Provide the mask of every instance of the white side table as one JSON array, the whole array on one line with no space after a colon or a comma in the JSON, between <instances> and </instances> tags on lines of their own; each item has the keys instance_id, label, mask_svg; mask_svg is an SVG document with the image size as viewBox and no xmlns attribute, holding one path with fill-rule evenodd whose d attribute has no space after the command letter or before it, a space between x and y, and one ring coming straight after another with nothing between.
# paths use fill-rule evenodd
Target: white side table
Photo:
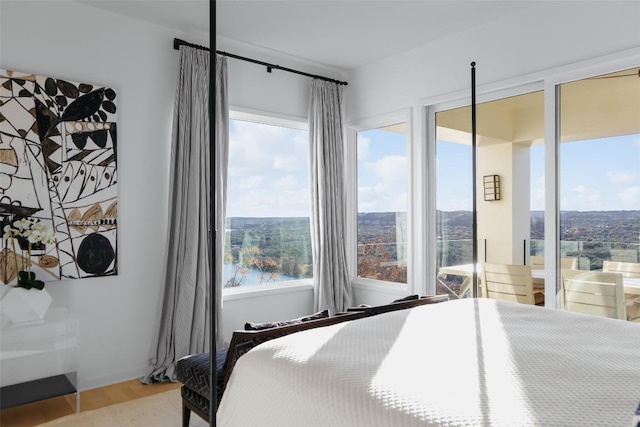
<instances>
[{"instance_id":1,"label":"white side table","mask_svg":"<svg viewBox=\"0 0 640 427\"><path fill-rule=\"evenodd\" d=\"M65 395L75 394L75 411L80 412L80 395L77 389L77 338L78 324L77 319L71 316L66 308L51 307L41 321L12 323L3 318L0 330L0 410L28 403Z\"/></svg>"}]
</instances>

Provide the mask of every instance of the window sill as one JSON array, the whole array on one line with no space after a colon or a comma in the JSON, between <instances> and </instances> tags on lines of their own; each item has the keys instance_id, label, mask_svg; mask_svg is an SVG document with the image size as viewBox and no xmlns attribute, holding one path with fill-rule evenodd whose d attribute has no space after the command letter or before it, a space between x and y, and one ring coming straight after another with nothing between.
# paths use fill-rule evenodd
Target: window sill
<instances>
[{"instance_id":1,"label":"window sill","mask_svg":"<svg viewBox=\"0 0 640 427\"><path fill-rule=\"evenodd\" d=\"M249 298L254 298L282 293L288 293L313 290L313 281L308 279L306 280L298 280L285 283L266 285L249 286L223 289L223 301L228 301Z\"/></svg>"}]
</instances>

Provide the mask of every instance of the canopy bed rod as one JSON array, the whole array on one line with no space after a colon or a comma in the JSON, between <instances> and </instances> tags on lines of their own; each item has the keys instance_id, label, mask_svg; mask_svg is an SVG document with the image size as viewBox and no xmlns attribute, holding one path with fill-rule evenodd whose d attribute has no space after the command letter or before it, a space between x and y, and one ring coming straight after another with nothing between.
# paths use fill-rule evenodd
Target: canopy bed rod
<instances>
[{"instance_id":1,"label":"canopy bed rod","mask_svg":"<svg viewBox=\"0 0 640 427\"><path fill-rule=\"evenodd\" d=\"M216 50L217 54L261 65L267 67L267 72L271 73L273 69L276 69L326 81L333 82L342 85L347 85L347 82L337 80L325 77L304 72L257 60L241 56L226 52ZM210 49L206 47L190 43L180 39L174 38L174 49L179 50L179 47L183 45L202 50L206 50L209 51Z\"/></svg>"},{"instance_id":2,"label":"canopy bed rod","mask_svg":"<svg viewBox=\"0 0 640 427\"><path fill-rule=\"evenodd\" d=\"M473 190L472 203L472 263L473 267L472 284L472 298L478 298L478 287L477 268L478 258L477 235L477 184L476 171L477 163L476 159L477 153L476 128L476 77L475 60L471 64L471 115L472 137L472 186Z\"/></svg>"}]
</instances>

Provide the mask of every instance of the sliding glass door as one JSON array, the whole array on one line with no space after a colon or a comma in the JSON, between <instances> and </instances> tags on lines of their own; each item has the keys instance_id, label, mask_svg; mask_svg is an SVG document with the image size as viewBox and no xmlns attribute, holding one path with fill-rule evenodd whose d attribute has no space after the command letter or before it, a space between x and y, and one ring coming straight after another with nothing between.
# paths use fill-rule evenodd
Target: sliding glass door
<instances>
[{"instance_id":1,"label":"sliding glass door","mask_svg":"<svg viewBox=\"0 0 640 427\"><path fill-rule=\"evenodd\" d=\"M448 294L452 298L464 297L469 295L471 281L468 275L446 270L446 268L472 264L472 173L471 169L472 159L471 137L469 131L456 131L448 120L456 116L462 118L465 123L464 130L470 128L470 116L469 107L436 113L436 237L436 266L438 273L436 279L436 294ZM464 121L465 115L469 119Z\"/></svg>"},{"instance_id":2,"label":"sliding glass door","mask_svg":"<svg viewBox=\"0 0 640 427\"><path fill-rule=\"evenodd\" d=\"M640 275L640 81L638 67L613 73L596 76L560 85L559 216L560 257L574 260L576 269L598 271L611 269L612 262L622 263L629 272L626 276ZM630 287L626 289L628 313L640 307L639 295L634 295Z\"/></svg>"},{"instance_id":3,"label":"sliding glass door","mask_svg":"<svg viewBox=\"0 0 640 427\"><path fill-rule=\"evenodd\" d=\"M544 287L544 282L553 277L560 279L563 268L593 271L608 270L616 262L635 271L640 265L640 83L638 67L559 84L553 97L558 105L556 112L558 141L545 141L545 100L543 90L477 103L477 230L479 262L532 265L534 286L560 296L561 279ZM457 298L465 297L472 269L472 167L470 107L445 108L434 105L435 113L435 233L436 292ZM545 248L552 248L557 260L550 265L545 265ZM625 287L627 310L633 310L629 288ZM555 215L558 219L549 227L544 223ZM556 144L553 155L544 153Z\"/></svg>"},{"instance_id":4,"label":"sliding glass door","mask_svg":"<svg viewBox=\"0 0 640 427\"><path fill-rule=\"evenodd\" d=\"M543 152L544 125L543 120L543 92L537 91L480 103L477 106L477 161L476 192L478 262L485 262L520 265L529 263L533 221L539 221L538 212L532 212L534 201L544 197L543 186L533 185L544 177L532 178L532 170L539 174ZM470 273L472 275L472 207L473 189L470 107L462 107L436 113L436 260L437 276L436 289L438 293L447 293L455 297L469 296Z\"/></svg>"},{"instance_id":5,"label":"sliding glass door","mask_svg":"<svg viewBox=\"0 0 640 427\"><path fill-rule=\"evenodd\" d=\"M637 68L563 84L560 88L560 124L561 136L559 169L560 173L560 251L562 256L575 257L581 270L601 270L605 260L632 262L640 262L640 81Z\"/></svg>"}]
</instances>

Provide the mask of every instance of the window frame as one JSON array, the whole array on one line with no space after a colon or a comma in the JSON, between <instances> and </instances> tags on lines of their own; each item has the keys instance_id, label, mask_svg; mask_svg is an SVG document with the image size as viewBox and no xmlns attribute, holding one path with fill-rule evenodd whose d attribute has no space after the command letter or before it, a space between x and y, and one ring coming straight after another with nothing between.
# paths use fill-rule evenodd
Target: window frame
<instances>
[{"instance_id":1,"label":"window frame","mask_svg":"<svg viewBox=\"0 0 640 427\"><path fill-rule=\"evenodd\" d=\"M413 262L414 246L419 239L414 239L413 226L413 207L415 203L415 188L413 178L414 162L412 161L413 147L413 132L412 109L408 108L393 112L352 122L346 125L345 163L346 225L346 239L345 239L350 280L353 288L358 290L382 292L400 296L414 291L412 279L415 266ZM357 271L357 237L358 195L357 148L357 133L392 125L406 122L407 132L406 136L407 164L407 251L406 255L407 263L407 284L359 277Z\"/></svg>"},{"instance_id":2,"label":"window frame","mask_svg":"<svg viewBox=\"0 0 640 427\"><path fill-rule=\"evenodd\" d=\"M222 288L223 301L228 301L246 298L258 297L264 294L273 294L295 292L313 289L313 278L306 278L302 279L294 280L257 286L240 286L233 288ZM290 128L307 131L308 133L308 119L305 117L292 116L229 105L229 120L236 120L245 121L273 126ZM309 215L311 215L311 206L309 206Z\"/></svg>"}]
</instances>

